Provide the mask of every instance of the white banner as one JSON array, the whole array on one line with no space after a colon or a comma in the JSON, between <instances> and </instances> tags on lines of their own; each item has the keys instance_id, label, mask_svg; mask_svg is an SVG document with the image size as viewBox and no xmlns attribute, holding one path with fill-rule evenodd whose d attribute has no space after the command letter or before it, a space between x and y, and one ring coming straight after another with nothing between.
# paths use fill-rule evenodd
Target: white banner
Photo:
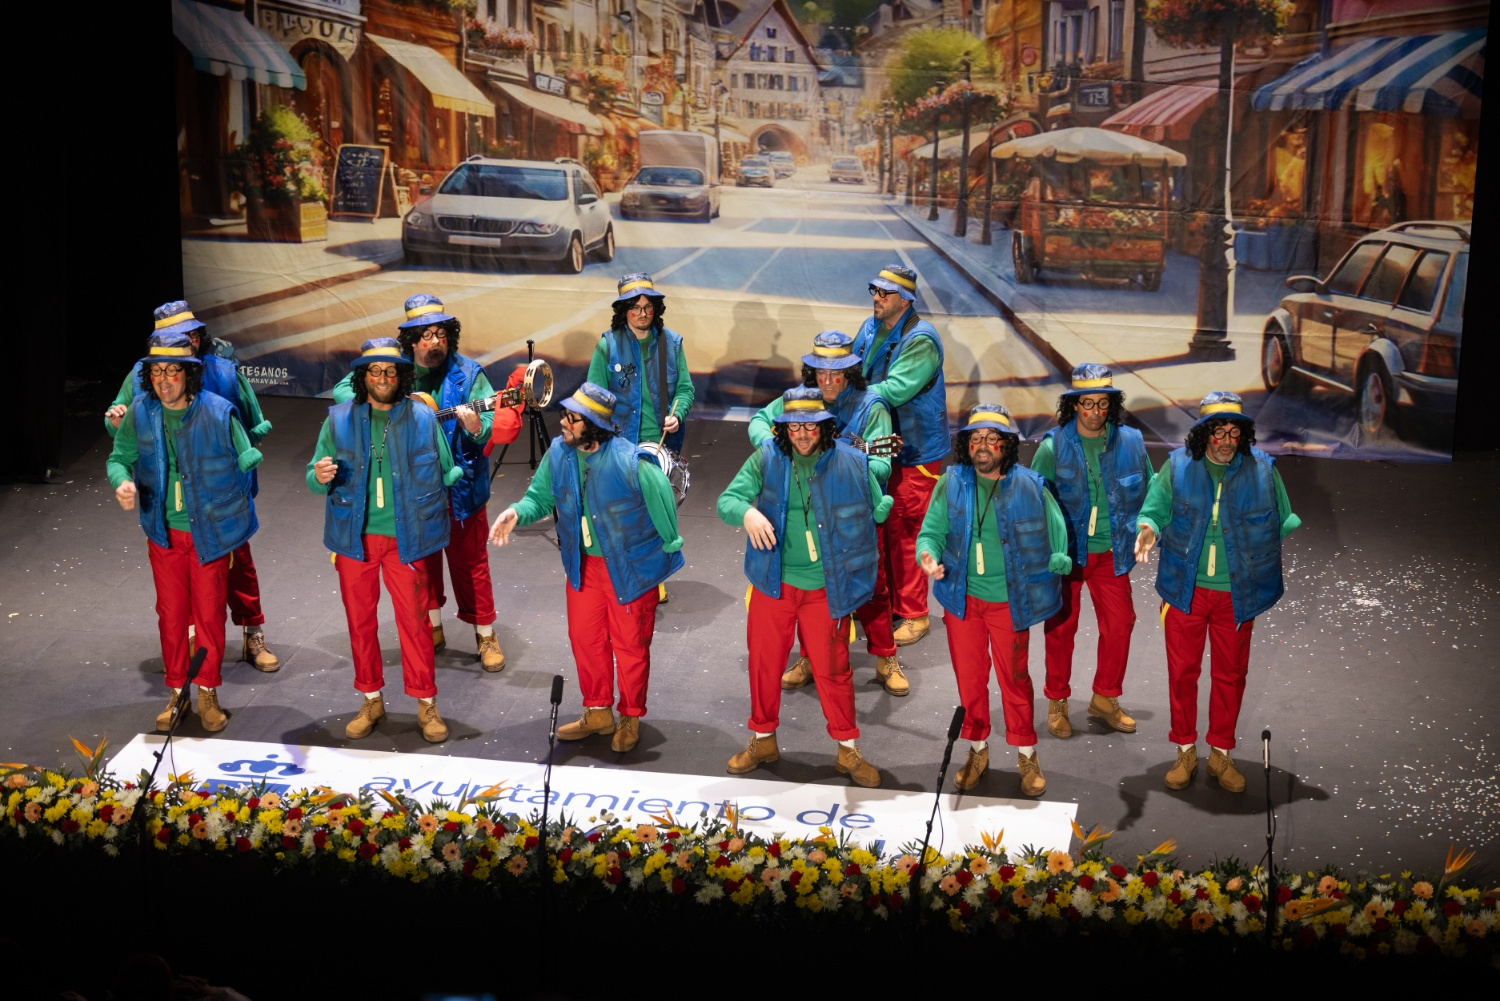
<instances>
[{"instance_id":1,"label":"white banner","mask_svg":"<svg viewBox=\"0 0 1500 1001\"><path fill-rule=\"evenodd\" d=\"M638 822L670 812L679 823L692 824L704 813L721 820L728 806L738 808L742 826L761 834L812 835L822 825L889 852L908 842L920 842L933 803L930 792L642 771L610 768L555 766L552 775L549 817L565 814L575 822L586 822L603 809ZM439 798L451 804L499 783L507 789L495 806L526 816L541 809L543 767L535 763L216 739L174 738L171 753L158 772L157 786L165 785L166 775L190 773L200 785L234 787L262 782L281 792L324 785L341 792L383 789L425 802ZM1068 848L1077 803L998 799L945 793L932 836L932 847L950 851L981 842L981 831L995 836L1003 829L1007 847ZM140 734L116 754L109 765L118 777L127 780L152 767L163 737Z\"/></svg>"}]
</instances>

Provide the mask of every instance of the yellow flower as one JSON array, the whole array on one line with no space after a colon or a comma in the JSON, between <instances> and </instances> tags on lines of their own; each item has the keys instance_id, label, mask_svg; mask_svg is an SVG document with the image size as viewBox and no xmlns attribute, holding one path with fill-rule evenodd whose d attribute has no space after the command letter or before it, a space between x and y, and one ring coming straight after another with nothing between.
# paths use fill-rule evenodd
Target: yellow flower
<instances>
[{"instance_id":1,"label":"yellow flower","mask_svg":"<svg viewBox=\"0 0 1500 1001\"><path fill-rule=\"evenodd\" d=\"M59 820L68 813L71 804L66 800L62 800L55 803L44 811L43 818L50 823L54 823Z\"/></svg>"},{"instance_id":2,"label":"yellow flower","mask_svg":"<svg viewBox=\"0 0 1500 1001\"><path fill-rule=\"evenodd\" d=\"M1074 863L1070 854L1061 850L1052 850L1047 856L1047 868L1050 874L1056 875L1060 873L1073 871Z\"/></svg>"},{"instance_id":3,"label":"yellow flower","mask_svg":"<svg viewBox=\"0 0 1500 1001\"><path fill-rule=\"evenodd\" d=\"M337 852L337 858L346 863L355 861L356 857L356 853L354 849L345 847Z\"/></svg>"},{"instance_id":4,"label":"yellow flower","mask_svg":"<svg viewBox=\"0 0 1500 1001\"><path fill-rule=\"evenodd\" d=\"M1134 926L1140 924L1145 918L1144 912L1140 909L1133 906L1125 908L1124 915L1127 924Z\"/></svg>"},{"instance_id":5,"label":"yellow flower","mask_svg":"<svg viewBox=\"0 0 1500 1001\"><path fill-rule=\"evenodd\" d=\"M101 837L108 826L104 821L98 820L94 820L87 825L86 832L87 836L91 838L97 838Z\"/></svg>"}]
</instances>

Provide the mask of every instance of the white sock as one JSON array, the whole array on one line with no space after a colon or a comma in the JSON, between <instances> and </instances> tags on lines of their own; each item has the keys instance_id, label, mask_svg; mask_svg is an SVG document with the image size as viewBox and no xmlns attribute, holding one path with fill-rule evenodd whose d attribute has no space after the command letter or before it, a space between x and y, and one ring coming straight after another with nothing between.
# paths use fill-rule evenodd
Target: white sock
<instances>
[{"instance_id":1,"label":"white sock","mask_svg":"<svg viewBox=\"0 0 1500 1001\"><path fill-rule=\"evenodd\" d=\"M195 635L195 626L190 624L187 631L188 632L188 636L191 641Z\"/></svg>"},{"instance_id":2,"label":"white sock","mask_svg":"<svg viewBox=\"0 0 1500 1001\"><path fill-rule=\"evenodd\" d=\"M171 690L174 695L180 695L182 688L172 688Z\"/></svg>"},{"instance_id":3,"label":"white sock","mask_svg":"<svg viewBox=\"0 0 1500 1001\"><path fill-rule=\"evenodd\" d=\"M433 626L439 626L441 623L441 614L440 609L429 610L429 617L430 621Z\"/></svg>"},{"instance_id":4,"label":"white sock","mask_svg":"<svg viewBox=\"0 0 1500 1001\"><path fill-rule=\"evenodd\" d=\"M1211 751L1217 751L1221 754L1227 756L1230 754L1230 750L1216 747L1209 745Z\"/></svg>"},{"instance_id":5,"label":"white sock","mask_svg":"<svg viewBox=\"0 0 1500 1001\"><path fill-rule=\"evenodd\" d=\"M987 740L980 740L978 741L971 741L971 749L976 752L987 750Z\"/></svg>"},{"instance_id":6,"label":"white sock","mask_svg":"<svg viewBox=\"0 0 1500 1001\"><path fill-rule=\"evenodd\" d=\"M1018 748L1019 754L1024 757L1034 757L1035 753L1035 746L1024 746Z\"/></svg>"},{"instance_id":7,"label":"white sock","mask_svg":"<svg viewBox=\"0 0 1500 1001\"><path fill-rule=\"evenodd\" d=\"M753 737L757 739L763 739L774 736L775 732L774 730L767 733L762 733L752 730L751 731Z\"/></svg>"},{"instance_id":8,"label":"white sock","mask_svg":"<svg viewBox=\"0 0 1500 1001\"><path fill-rule=\"evenodd\" d=\"M490 625L476 625L475 628L476 634L482 637L494 636L494 628Z\"/></svg>"},{"instance_id":9,"label":"white sock","mask_svg":"<svg viewBox=\"0 0 1500 1001\"><path fill-rule=\"evenodd\" d=\"M1179 744L1179 750L1184 752L1192 750L1195 750L1195 744Z\"/></svg>"},{"instance_id":10,"label":"white sock","mask_svg":"<svg viewBox=\"0 0 1500 1001\"><path fill-rule=\"evenodd\" d=\"M857 749L855 740L839 740L838 742L841 747L845 747L851 749Z\"/></svg>"},{"instance_id":11,"label":"white sock","mask_svg":"<svg viewBox=\"0 0 1500 1001\"><path fill-rule=\"evenodd\" d=\"M200 685L199 688L200 692L216 692L217 686L212 686L214 687Z\"/></svg>"},{"instance_id":12,"label":"white sock","mask_svg":"<svg viewBox=\"0 0 1500 1001\"><path fill-rule=\"evenodd\" d=\"M607 705L603 706L584 706L585 710L588 711L609 710L610 706Z\"/></svg>"},{"instance_id":13,"label":"white sock","mask_svg":"<svg viewBox=\"0 0 1500 1001\"><path fill-rule=\"evenodd\" d=\"M381 690L375 690L377 691L363 693L366 700L374 700L381 697Z\"/></svg>"},{"instance_id":14,"label":"white sock","mask_svg":"<svg viewBox=\"0 0 1500 1001\"><path fill-rule=\"evenodd\" d=\"M435 697L427 697L425 698L419 698L419 704L430 705L434 704Z\"/></svg>"}]
</instances>

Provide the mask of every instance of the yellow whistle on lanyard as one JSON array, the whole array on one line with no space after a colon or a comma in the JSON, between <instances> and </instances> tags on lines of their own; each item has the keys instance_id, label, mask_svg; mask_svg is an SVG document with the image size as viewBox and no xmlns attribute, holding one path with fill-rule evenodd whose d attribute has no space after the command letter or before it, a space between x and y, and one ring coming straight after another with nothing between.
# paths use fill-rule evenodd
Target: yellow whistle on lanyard
<instances>
[{"instance_id":1,"label":"yellow whistle on lanyard","mask_svg":"<svg viewBox=\"0 0 1500 1001\"><path fill-rule=\"evenodd\" d=\"M175 496L175 510L181 512L183 509L182 486L180 481L174 482Z\"/></svg>"},{"instance_id":2,"label":"yellow whistle on lanyard","mask_svg":"<svg viewBox=\"0 0 1500 1001\"><path fill-rule=\"evenodd\" d=\"M811 561L818 562L818 555L814 538L812 531L808 529L805 534Z\"/></svg>"},{"instance_id":3,"label":"yellow whistle on lanyard","mask_svg":"<svg viewBox=\"0 0 1500 1001\"><path fill-rule=\"evenodd\" d=\"M985 575L985 570L984 556L982 543L976 543L975 549L976 555L976 573L979 575Z\"/></svg>"},{"instance_id":4,"label":"yellow whistle on lanyard","mask_svg":"<svg viewBox=\"0 0 1500 1001\"><path fill-rule=\"evenodd\" d=\"M1088 535L1091 536L1095 533L1098 509L1097 504L1091 508L1091 511L1088 526Z\"/></svg>"},{"instance_id":5,"label":"yellow whistle on lanyard","mask_svg":"<svg viewBox=\"0 0 1500 1001\"><path fill-rule=\"evenodd\" d=\"M583 516L581 519L582 536L585 547L592 546L592 541L590 529L587 516Z\"/></svg>"},{"instance_id":6,"label":"yellow whistle on lanyard","mask_svg":"<svg viewBox=\"0 0 1500 1001\"><path fill-rule=\"evenodd\" d=\"M377 483L376 500L377 508L383 509L385 505L385 500L383 486L383 478L377 478Z\"/></svg>"},{"instance_id":7,"label":"yellow whistle on lanyard","mask_svg":"<svg viewBox=\"0 0 1500 1001\"><path fill-rule=\"evenodd\" d=\"M1207 564L1207 573L1209 577L1213 577L1216 572L1216 544L1211 544Z\"/></svg>"}]
</instances>

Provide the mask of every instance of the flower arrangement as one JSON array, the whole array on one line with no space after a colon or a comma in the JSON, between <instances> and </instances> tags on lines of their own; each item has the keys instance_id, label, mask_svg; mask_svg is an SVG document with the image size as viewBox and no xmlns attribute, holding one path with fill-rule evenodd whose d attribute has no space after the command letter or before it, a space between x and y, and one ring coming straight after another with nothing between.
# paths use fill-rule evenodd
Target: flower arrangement
<instances>
[{"instance_id":1,"label":"flower arrangement","mask_svg":"<svg viewBox=\"0 0 1500 1001\"><path fill-rule=\"evenodd\" d=\"M1274 945L1282 950L1328 950L1359 959L1426 952L1493 959L1499 891L1462 887L1455 880L1474 856L1450 851L1441 873L1344 876L1334 868L1283 876L1271 901L1265 872L1228 858L1194 873L1178 867L1170 839L1131 861L1103 854L1110 833L1073 826L1081 846L1075 851L1007 850L1001 832L949 855L929 848L923 868L911 845L889 859L823 827L814 838L764 837L741 829L735 811L686 825L669 814L638 821L603 812L583 822L564 818L546 831L546 866L541 866L536 822L498 809L506 789L498 785L454 804L427 803L379 790L348 794L325 788L279 793L258 785L209 791L186 774L151 792L100 771L104 745L92 750L74 741L86 763L84 776L12 763L0 766L1 840L116 856L142 836L156 855L253 857L273 872L311 867L353 874L361 871L407 882L490 887L497 895L545 880L578 893L634 894L631 907L710 907L773 920L798 911L851 922L892 923L918 905L928 922L962 934L1011 936L1028 931L1132 935L1150 931L1171 940L1214 939L1255 944L1275 921Z\"/></svg>"},{"instance_id":2,"label":"flower arrangement","mask_svg":"<svg viewBox=\"0 0 1500 1001\"><path fill-rule=\"evenodd\" d=\"M317 136L302 117L288 107L269 107L257 117L250 131L247 142L236 149L233 167L234 189L251 200L257 198L272 204L293 204L312 201L327 202L322 156L316 146Z\"/></svg>"},{"instance_id":3,"label":"flower arrangement","mask_svg":"<svg viewBox=\"0 0 1500 1001\"><path fill-rule=\"evenodd\" d=\"M1008 102L995 91L976 87L971 81L960 80L940 90L936 88L906 108L904 117L909 122L929 131L934 125L934 118L937 124L957 125L961 121L963 105L967 103L970 123L982 123L1008 113Z\"/></svg>"},{"instance_id":4,"label":"flower arrangement","mask_svg":"<svg viewBox=\"0 0 1500 1001\"><path fill-rule=\"evenodd\" d=\"M594 67L586 69L574 70L568 73L568 80L582 88L585 102L591 111L598 112L606 111L613 106L617 98L624 96L627 88L625 82L611 71Z\"/></svg>"},{"instance_id":5,"label":"flower arrangement","mask_svg":"<svg viewBox=\"0 0 1500 1001\"><path fill-rule=\"evenodd\" d=\"M1207 46L1218 47L1226 37L1235 42L1257 44L1280 36L1285 30L1294 5L1290 0L1147 0L1144 16L1146 22L1167 45L1175 47Z\"/></svg>"},{"instance_id":6,"label":"flower arrangement","mask_svg":"<svg viewBox=\"0 0 1500 1001\"><path fill-rule=\"evenodd\" d=\"M524 28L500 25L492 19L480 20L471 16L466 23L467 40L471 49L488 52L508 54L528 53L536 50L538 42L535 34Z\"/></svg>"}]
</instances>

